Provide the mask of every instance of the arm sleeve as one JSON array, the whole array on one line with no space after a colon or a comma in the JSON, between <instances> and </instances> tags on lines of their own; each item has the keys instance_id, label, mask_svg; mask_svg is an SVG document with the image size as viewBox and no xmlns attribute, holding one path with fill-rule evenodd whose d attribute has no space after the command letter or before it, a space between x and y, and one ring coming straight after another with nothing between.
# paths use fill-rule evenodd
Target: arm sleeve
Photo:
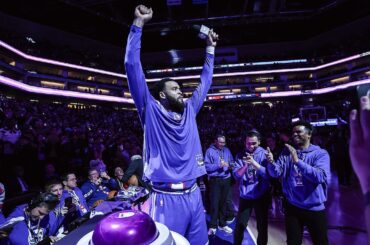
<instances>
[{"instance_id":1,"label":"arm sleeve","mask_svg":"<svg viewBox=\"0 0 370 245\"><path fill-rule=\"evenodd\" d=\"M278 178L282 176L284 171L285 164L285 160L286 158L284 154L283 153L279 156L278 160L271 164L272 163L268 163L267 168L268 173L271 177Z\"/></svg>"},{"instance_id":2,"label":"arm sleeve","mask_svg":"<svg viewBox=\"0 0 370 245\"><path fill-rule=\"evenodd\" d=\"M214 162L209 149L208 151L207 149L205 156L205 166L207 173L211 173L218 170L219 168L220 170L220 168L219 164Z\"/></svg>"},{"instance_id":3,"label":"arm sleeve","mask_svg":"<svg viewBox=\"0 0 370 245\"><path fill-rule=\"evenodd\" d=\"M201 76L200 77L201 82L200 83L189 100L189 101L194 109L195 112L198 113L203 104L209 89L212 83L213 70L214 62L214 55L209 53L206 53L206 57Z\"/></svg>"},{"instance_id":4,"label":"arm sleeve","mask_svg":"<svg viewBox=\"0 0 370 245\"><path fill-rule=\"evenodd\" d=\"M81 188L81 190L86 201L87 200L92 196L92 195L94 191L93 189L88 186L89 185L84 184Z\"/></svg>"},{"instance_id":5,"label":"arm sleeve","mask_svg":"<svg viewBox=\"0 0 370 245\"><path fill-rule=\"evenodd\" d=\"M266 166L268 166L268 162L265 155L265 153L264 151L262 158L260 163L259 161L260 167L261 165L260 169L257 170L257 174L263 178L264 179L269 179L270 176L269 175L267 171Z\"/></svg>"},{"instance_id":6,"label":"arm sleeve","mask_svg":"<svg viewBox=\"0 0 370 245\"><path fill-rule=\"evenodd\" d=\"M243 176L240 176L238 173L238 172L244 165L244 164L238 155L237 157L236 155L235 162L235 167L233 171L233 174L236 179L240 180Z\"/></svg>"},{"instance_id":7,"label":"arm sleeve","mask_svg":"<svg viewBox=\"0 0 370 245\"><path fill-rule=\"evenodd\" d=\"M265 167L261 165L260 169L257 170L258 175L259 175L264 179L268 179L269 177L269 175L268 175L266 167Z\"/></svg>"},{"instance_id":8,"label":"arm sleeve","mask_svg":"<svg viewBox=\"0 0 370 245\"><path fill-rule=\"evenodd\" d=\"M142 121L144 118L144 109L146 105L148 99L151 96L145 79L140 59L141 40L142 32L142 28L132 25L130 31L128 38L126 49L125 60L125 65L128 83L129 88L132 97L138 110L140 116Z\"/></svg>"},{"instance_id":9,"label":"arm sleeve","mask_svg":"<svg viewBox=\"0 0 370 245\"><path fill-rule=\"evenodd\" d=\"M312 166L302 160L300 160L297 164L298 168L301 170L302 176L314 183L321 184L323 183L328 184L330 179L330 159L329 155L325 150L318 155L316 160L314 166Z\"/></svg>"}]
</instances>

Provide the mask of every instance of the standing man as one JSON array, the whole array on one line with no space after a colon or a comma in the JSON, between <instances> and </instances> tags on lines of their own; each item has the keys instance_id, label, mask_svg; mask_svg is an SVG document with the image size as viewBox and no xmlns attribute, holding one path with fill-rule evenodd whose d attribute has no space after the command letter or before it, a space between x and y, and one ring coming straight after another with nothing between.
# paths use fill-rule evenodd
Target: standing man
<instances>
[{"instance_id":1,"label":"standing man","mask_svg":"<svg viewBox=\"0 0 370 245\"><path fill-rule=\"evenodd\" d=\"M163 79L156 84L156 91L153 97L150 93L146 83L140 60L141 34L144 24L152 18L153 12L151 8L140 5L135 8L135 18L129 34L126 50L125 64L129 88L138 111L144 132L144 176L151 181L153 188L151 211L151 215L153 219L166 225L169 229L177 232L186 237L191 244L204 244L208 242L207 230L200 190L196 184L196 179L206 173L196 120L196 115L201 108L212 82L214 56L214 52L218 35L211 30L207 38L206 58L200 79L201 81L191 97L185 103L179 84L171 79Z\"/></svg>"},{"instance_id":2,"label":"standing man","mask_svg":"<svg viewBox=\"0 0 370 245\"><path fill-rule=\"evenodd\" d=\"M230 163L233 162L233 157L229 149L225 147L226 143L225 135L217 135L216 138L215 143L210 146L207 150L205 156L205 166L209 177L209 181L211 204L211 213L210 227L208 231L208 235L215 235L217 227L219 223L219 229L227 233L232 233L232 229L226 225L226 216L225 212L231 184Z\"/></svg>"},{"instance_id":3,"label":"standing man","mask_svg":"<svg viewBox=\"0 0 370 245\"><path fill-rule=\"evenodd\" d=\"M256 216L258 236L257 241L257 245L266 245L268 241L268 211L270 200L270 182L266 167L268 164L266 157L266 152L260 145L261 137L260 132L253 130L247 132L245 142L245 151L240 153L236 157L236 166L233 173L236 178L240 180L240 191L239 208L234 235L234 245L241 245L244 237L244 232L253 209L254 209Z\"/></svg>"},{"instance_id":4,"label":"standing man","mask_svg":"<svg viewBox=\"0 0 370 245\"><path fill-rule=\"evenodd\" d=\"M327 191L330 179L330 159L327 151L317 146L310 143L313 129L309 122L299 121L293 124L293 139L294 147L286 143L285 148L276 162L272 154L269 150L267 156L269 162L268 171L272 177L282 177L282 189L287 201L286 206L285 222L288 245L297 245L302 243L303 226L307 226L314 244L324 245L328 244L327 231L327 222L324 202L327 200Z\"/></svg>"}]
</instances>

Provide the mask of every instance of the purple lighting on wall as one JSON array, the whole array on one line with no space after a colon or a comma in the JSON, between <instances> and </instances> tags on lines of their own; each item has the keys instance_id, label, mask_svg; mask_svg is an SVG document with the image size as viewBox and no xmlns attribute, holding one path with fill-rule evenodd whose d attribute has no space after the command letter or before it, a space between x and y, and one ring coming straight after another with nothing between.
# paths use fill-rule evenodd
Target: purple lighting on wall
<instances>
[{"instance_id":1,"label":"purple lighting on wall","mask_svg":"<svg viewBox=\"0 0 370 245\"><path fill-rule=\"evenodd\" d=\"M57 90L55 89L37 87L28 85L23 83L0 75L0 83L15 88L28 92L35 93L58 96L79 98L113 102L133 104L133 100L125 98L114 96L91 94L72 91ZM285 97L296 96L310 94L323 94L345 89L355 86L366 84L370 83L370 79L366 79L364 80L356 81L344 84L326 88L317 89L306 91L286 91L267 93L261 93L260 96L262 98Z\"/></svg>"},{"instance_id":2,"label":"purple lighting on wall","mask_svg":"<svg viewBox=\"0 0 370 245\"><path fill-rule=\"evenodd\" d=\"M214 74L214 77L230 77L235 76L256 75L260 74L283 73L291 72L314 71L318 70L338 64L357 59L366 56L370 55L370 52L366 52L364 53L355 55L335 61L331 62L321 65L313 67L297 68L286 69L264 70L260 70L244 72L238 72L222 73ZM19 55L26 59L44 63L49 64L65 67L102 74L127 79L126 75L99 69L92 68L54 60L42 58L26 54L23 52L0 40L0 46L1 46ZM189 75L187 76L181 76L173 77L179 80L198 79L200 78L200 75ZM161 80L163 78L154 78L150 79L147 79L147 82L152 82Z\"/></svg>"},{"instance_id":3,"label":"purple lighting on wall","mask_svg":"<svg viewBox=\"0 0 370 245\"><path fill-rule=\"evenodd\" d=\"M74 91L56 90L58 89L45 88L32 86L0 75L0 83L19 89L26 92L50 95L68 97L72 97L76 98L96 100L113 102L122 103L126 103L133 104L133 100L125 98L114 96L94 94L84 93Z\"/></svg>"},{"instance_id":4,"label":"purple lighting on wall","mask_svg":"<svg viewBox=\"0 0 370 245\"><path fill-rule=\"evenodd\" d=\"M366 79L364 80L356 81L340 85L338 85L330 87L317 89L306 91L286 91L267 93L261 93L261 97L264 98L282 97L289 96L297 96L302 95L313 94L318 95L337 91L341 90L360 85L370 83L370 79Z\"/></svg>"},{"instance_id":5,"label":"purple lighting on wall","mask_svg":"<svg viewBox=\"0 0 370 245\"><path fill-rule=\"evenodd\" d=\"M104 70L91 68L89 67L82 66L54 60L43 58L38 57L26 54L23 52L11 46L0 40L0 46L1 46L13 52L26 59L31 60L38 62L55 65L65 67L86 71L103 74L121 78L127 78L127 76L123 74L116 73Z\"/></svg>"}]
</instances>

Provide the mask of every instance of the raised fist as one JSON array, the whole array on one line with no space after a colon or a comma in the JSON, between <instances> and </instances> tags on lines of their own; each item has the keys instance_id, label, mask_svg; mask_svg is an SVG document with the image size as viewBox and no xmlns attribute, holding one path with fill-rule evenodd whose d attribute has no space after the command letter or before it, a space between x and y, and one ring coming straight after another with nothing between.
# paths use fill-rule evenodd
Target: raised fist
<instances>
[{"instance_id":1,"label":"raised fist","mask_svg":"<svg viewBox=\"0 0 370 245\"><path fill-rule=\"evenodd\" d=\"M135 9L135 14L134 12L135 17L134 24L139 26L141 27L152 18L153 14L153 10L152 9L147 7L143 5L138 5Z\"/></svg>"}]
</instances>

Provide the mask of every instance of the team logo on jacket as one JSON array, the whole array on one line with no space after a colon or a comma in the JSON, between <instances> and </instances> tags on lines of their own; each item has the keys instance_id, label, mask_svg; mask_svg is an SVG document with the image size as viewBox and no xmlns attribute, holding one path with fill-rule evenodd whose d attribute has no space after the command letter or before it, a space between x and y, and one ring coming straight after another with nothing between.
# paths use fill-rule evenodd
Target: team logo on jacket
<instances>
[{"instance_id":1,"label":"team logo on jacket","mask_svg":"<svg viewBox=\"0 0 370 245\"><path fill-rule=\"evenodd\" d=\"M204 166L204 162L203 155L202 154L198 154L194 157L196 157L196 159L198 166Z\"/></svg>"},{"instance_id":2,"label":"team logo on jacket","mask_svg":"<svg viewBox=\"0 0 370 245\"><path fill-rule=\"evenodd\" d=\"M294 165L294 169L293 173L294 171L293 175L295 180L296 186L303 186L303 179L302 174L298 167L299 166Z\"/></svg>"}]
</instances>

